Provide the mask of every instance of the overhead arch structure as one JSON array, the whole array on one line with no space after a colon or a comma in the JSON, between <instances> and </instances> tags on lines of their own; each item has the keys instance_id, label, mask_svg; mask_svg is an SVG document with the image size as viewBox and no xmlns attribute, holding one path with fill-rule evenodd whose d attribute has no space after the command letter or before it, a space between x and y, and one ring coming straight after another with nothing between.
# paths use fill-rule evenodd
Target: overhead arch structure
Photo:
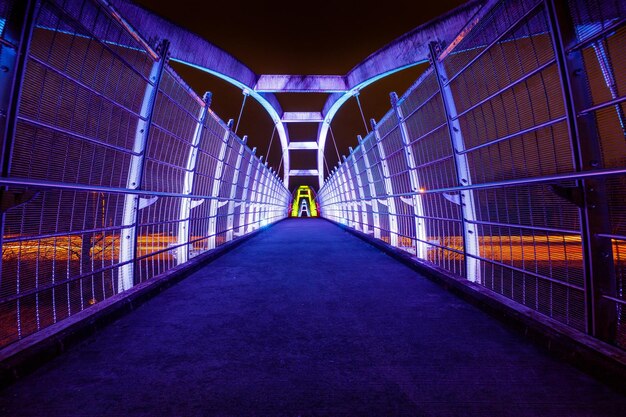
<instances>
[{"instance_id":1,"label":"overhead arch structure","mask_svg":"<svg viewBox=\"0 0 626 417\"><path fill-rule=\"evenodd\" d=\"M324 154L327 137L331 122L341 106L367 86L387 76L428 61L429 57L429 43L434 41L444 45L453 45L461 40L468 29L468 22L478 21L482 10L490 10L485 5L492 0L473 0L432 21L420 26L400 37L363 60L345 75L259 75L228 53L199 36L156 15L127 0L108 0L145 39L167 39L170 43L170 59L209 73L234 85L259 102L273 120L280 139L283 167L284 185L289 188L289 179L293 176L318 176L320 188L324 180ZM276 97L277 93L331 93L321 111L297 112L284 112ZM290 142L287 126L291 123L318 123L318 133L315 141ZM317 166L310 169L291 170L290 165L290 152L297 152L303 150L317 150Z\"/></svg>"},{"instance_id":2,"label":"overhead arch structure","mask_svg":"<svg viewBox=\"0 0 626 417\"><path fill-rule=\"evenodd\" d=\"M167 39L170 43L169 55L171 60L199 69L222 79L241 89L244 94L248 94L260 103L267 112L275 125L280 139L283 157L283 171L285 187L289 186L290 161L288 152L289 138L288 133L282 121L283 111L277 99L273 94L261 93L253 90L258 77L252 70L228 53L199 36L127 0L109 0L110 4L146 39Z\"/></svg>"}]
</instances>

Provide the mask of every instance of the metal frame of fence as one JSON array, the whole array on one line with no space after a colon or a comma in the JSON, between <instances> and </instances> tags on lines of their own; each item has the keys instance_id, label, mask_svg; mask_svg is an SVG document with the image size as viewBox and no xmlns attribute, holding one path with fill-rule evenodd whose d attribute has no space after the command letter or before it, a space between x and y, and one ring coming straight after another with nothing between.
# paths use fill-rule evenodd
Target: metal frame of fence
<instances>
[{"instance_id":1,"label":"metal frame of fence","mask_svg":"<svg viewBox=\"0 0 626 417\"><path fill-rule=\"evenodd\" d=\"M450 45L430 44L431 66L400 99L392 92L391 109L328 178L318 194L322 216L354 228L409 252L427 266L476 283L570 327L626 349L626 53L626 3L619 1L490 0Z\"/></svg>"},{"instance_id":2,"label":"metal frame of fence","mask_svg":"<svg viewBox=\"0 0 626 417\"><path fill-rule=\"evenodd\" d=\"M233 239L286 217L290 194L281 181L241 139L210 108L210 93L200 99L167 64L168 41L150 42L141 38L105 0L17 0L0 2L0 97L2 145L0 185L2 217L2 255L0 267L0 348L50 326Z\"/></svg>"}]
</instances>

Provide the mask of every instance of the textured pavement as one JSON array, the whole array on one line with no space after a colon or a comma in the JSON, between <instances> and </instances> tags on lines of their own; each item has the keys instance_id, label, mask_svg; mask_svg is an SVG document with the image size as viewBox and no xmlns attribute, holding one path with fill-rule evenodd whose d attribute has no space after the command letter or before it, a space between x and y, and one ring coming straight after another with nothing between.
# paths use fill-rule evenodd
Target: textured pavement
<instances>
[{"instance_id":1,"label":"textured pavement","mask_svg":"<svg viewBox=\"0 0 626 417\"><path fill-rule=\"evenodd\" d=\"M626 398L567 364L553 358L487 314L466 303L366 243L324 220L294 219L277 224L218 259L0 393L0 416L415 416L626 416Z\"/></svg>"}]
</instances>

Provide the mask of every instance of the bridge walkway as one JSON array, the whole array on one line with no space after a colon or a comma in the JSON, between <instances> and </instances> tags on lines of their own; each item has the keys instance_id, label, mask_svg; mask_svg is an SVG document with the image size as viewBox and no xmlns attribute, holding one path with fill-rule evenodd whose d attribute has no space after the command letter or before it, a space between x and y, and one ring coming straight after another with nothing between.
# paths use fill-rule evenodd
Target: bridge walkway
<instances>
[{"instance_id":1,"label":"bridge walkway","mask_svg":"<svg viewBox=\"0 0 626 417\"><path fill-rule=\"evenodd\" d=\"M303 416L307 415L360 416L624 416L626 399L570 365L558 361L509 328L357 238L323 219L284 220L238 247L0 393L0 416L180 416L213 415Z\"/></svg>"}]
</instances>

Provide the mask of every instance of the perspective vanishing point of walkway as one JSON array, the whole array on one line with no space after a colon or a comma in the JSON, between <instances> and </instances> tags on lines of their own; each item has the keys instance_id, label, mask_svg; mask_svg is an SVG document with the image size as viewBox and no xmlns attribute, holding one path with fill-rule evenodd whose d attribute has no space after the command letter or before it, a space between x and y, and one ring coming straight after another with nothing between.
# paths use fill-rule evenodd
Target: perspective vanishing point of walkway
<instances>
[{"instance_id":1,"label":"perspective vanishing point of walkway","mask_svg":"<svg viewBox=\"0 0 626 417\"><path fill-rule=\"evenodd\" d=\"M559 362L512 330L383 253L325 220L296 219L280 222L200 270L17 383L0 392L0 416L317 416L624 416L626 399L568 364Z\"/></svg>"}]
</instances>

